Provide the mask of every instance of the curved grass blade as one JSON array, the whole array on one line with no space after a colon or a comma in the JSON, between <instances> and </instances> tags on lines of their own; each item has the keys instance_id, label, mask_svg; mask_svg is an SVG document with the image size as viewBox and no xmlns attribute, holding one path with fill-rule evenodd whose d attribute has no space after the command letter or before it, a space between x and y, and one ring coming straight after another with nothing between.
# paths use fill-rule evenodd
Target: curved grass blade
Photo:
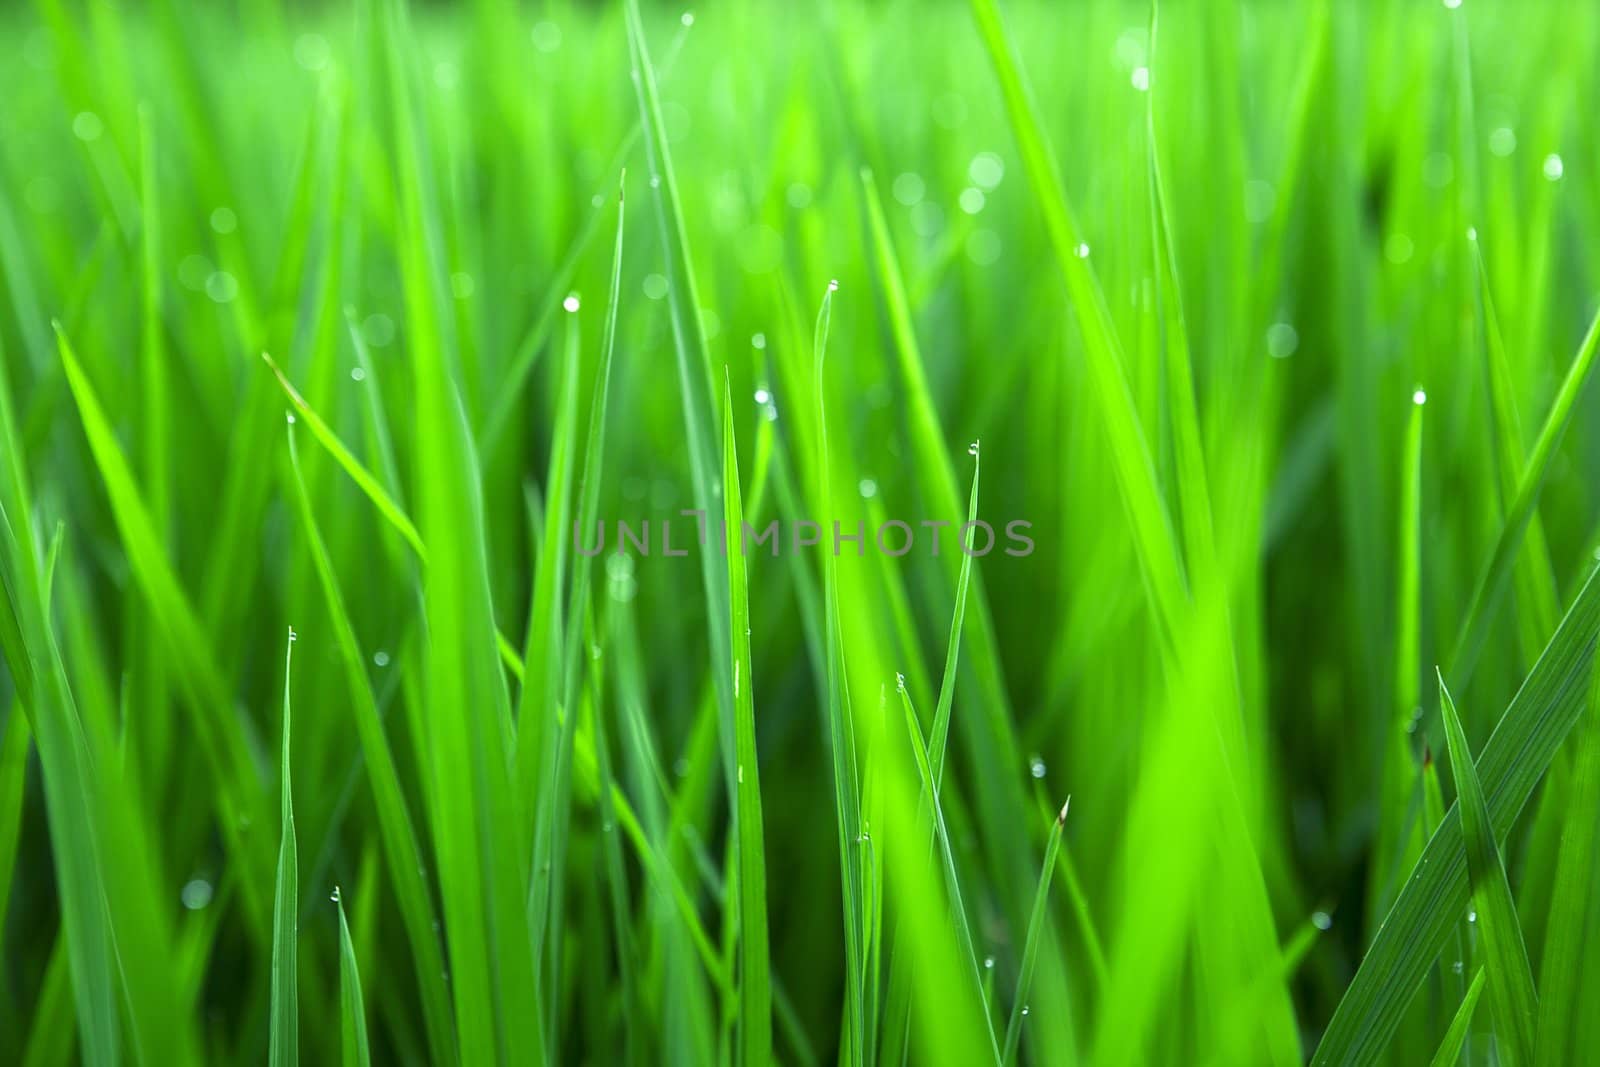
<instances>
[{"instance_id":1,"label":"curved grass blade","mask_svg":"<svg viewBox=\"0 0 1600 1067\"><path fill-rule=\"evenodd\" d=\"M1070 795L1052 823L1023 953L1015 996L1005 1035L1001 1061L1007 1067L1016 1062L1021 1033L1022 1020L1027 1009L1027 1000L1040 941L1047 923L1049 890L1070 804Z\"/></svg>"},{"instance_id":2,"label":"curved grass blade","mask_svg":"<svg viewBox=\"0 0 1600 1067\"><path fill-rule=\"evenodd\" d=\"M298 895L297 848L292 805L291 769L291 703L290 688L293 647L296 635L291 628L288 635L285 663L281 759L281 830L275 890L274 927L270 990L270 1029L269 1064L273 1067L291 1067L298 1062L298 982L297 977Z\"/></svg>"},{"instance_id":3,"label":"curved grass blade","mask_svg":"<svg viewBox=\"0 0 1600 1067\"><path fill-rule=\"evenodd\" d=\"M1458 1063L1469 1032L1472 1018L1485 984L1486 970L1480 966L1475 973L1459 1007L1431 1062L1431 1067L1453 1067Z\"/></svg>"},{"instance_id":4,"label":"curved grass blade","mask_svg":"<svg viewBox=\"0 0 1600 1067\"><path fill-rule=\"evenodd\" d=\"M260 356L271 370L299 417L303 419L319 442L354 481L388 521L405 539L422 559L426 560L426 552L419 533L404 512L372 474L361 464L320 416L310 407L269 354L263 351Z\"/></svg>"},{"instance_id":5,"label":"curved grass blade","mask_svg":"<svg viewBox=\"0 0 1600 1067\"><path fill-rule=\"evenodd\" d=\"M259 780L241 719L237 716L221 669L212 658L206 632L188 600L142 500L132 470L119 445L109 419L59 323L56 334L62 363L93 457L98 465L131 569L163 630L171 657L182 668L174 671L188 691L189 722L211 773L219 800L218 824L226 844L248 873L256 869L256 853L246 848L239 830L241 820L264 826L269 821L253 784ZM245 873L240 882L247 915L263 934L267 929L266 908L253 874Z\"/></svg>"},{"instance_id":6,"label":"curved grass blade","mask_svg":"<svg viewBox=\"0 0 1600 1067\"><path fill-rule=\"evenodd\" d=\"M1479 924L1489 975L1489 993L1498 1032L1505 1044L1503 1052L1513 1054L1515 1063L1526 1064L1532 1061L1537 1001L1531 970L1506 872L1500 855L1484 792L1472 762L1471 752L1452 699L1441 675L1439 681L1440 709L1457 789L1460 819L1473 898L1479 914Z\"/></svg>"},{"instance_id":7,"label":"curved grass blade","mask_svg":"<svg viewBox=\"0 0 1600 1067\"><path fill-rule=\"evenodd\" d=\"M1445 944L1469 898L1469 886L1458 804L1444 818L1385 920L1333 1016L1311 1062L1318 1065L1370 1062L1377 1058L1396 1029L1420 982ZM1477 773L1495 834L1502 834L1511 826L1582 711L1587 680L1594 660L1596 634L1600 632L1600 585L1591 574L1539 660L1500 719L1477 761Z\"/></svg>"},{"instance_id":8,"label":"curved grass blade","mask_svg":"<svg viewBox=\"0 0 1600 1067\"><path fill-rule=\"evenodd\" d=\"M355 951L345 913L341 892L336 885L333 896L338 911L340 939L341 1037L342 1061L344 1067L369 1067L370 1053L365 1017L365 1009Z\"/></svg>"},{"instance_id":9,"label":"curved grass blade","mask_svg":"<svg viewBox=\"0 0 1600 1067\"><path fill-rule=\"evenodd\" d=\"M737 874L739 901L740 1062L750 1067L769 1063L772 1050L772 1015L762 808L754 712L748 579L743 542L744 520L733 418L732 386L725 373L723 413L723 487L729 593L730 631L734 653L732 687L735 705Z\"/></svg>"}]
</instances>

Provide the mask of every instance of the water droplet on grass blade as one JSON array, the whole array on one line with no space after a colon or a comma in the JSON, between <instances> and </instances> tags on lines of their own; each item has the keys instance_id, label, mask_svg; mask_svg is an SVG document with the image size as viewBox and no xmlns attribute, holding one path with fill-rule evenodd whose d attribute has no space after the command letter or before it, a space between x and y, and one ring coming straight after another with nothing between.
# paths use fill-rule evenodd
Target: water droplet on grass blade
<instances>
[{"instance_id":1,"label":"water droplet on grass blade","mask_svg":"<svg viewBox=\"0 0 1600 1067\"><path fill-rule=\"evenodd\" d=\"M1550 153L1545 157L1542 167L1542 173L1547 180L1552 182L1559 181L1564 175L1564 161L1558 153Z\"/></svg>"},{"instance_id":2,"label":"water droplet on grass blade","mask_svg":"<svg viewBox=\"0 0 1600 1067\"><path fill-rule=\"evenodd\" d=\"M1427 400L1427 395L1424 389L1418 387L1414 392L1412 396L1412 400L1415 405L1420 406L1424 405Z\"/></svg>"},{"instance_id":3,"label":"water droplet on grass blade","mask_svg":"<svg viewBox=\"0 0 1600 1067\"><path fill-rule=\"evenodd\" d=\"M1311 922L1315 928L1321 931L1326 931L1331 929L1332 923L1331 915L1324 911L1319 910L1314 912L1311 917Z\"/></svg>"},{"instance_id":4,"label":"water droplet on grass blade","mask_svg":"<svg viewBox=\"0 0 1600 1067\"><path fill-rule=\"evenodd\" d=\"M223 271L215 271L206 280L205 289L207 296L217 303L229 303L237 297L239 290L238 282L230 273Z\"/></svg>"},{"instance_id":5,"label":"water droplet on grass blade","mask_svg":"<svg viewBox=\"0 0 1600 1067\"><path fill-rule=\"evenodd\" d=\"M390 658L389 653L383 650L378 650L373 656L373 661L374 665L380 668L388 666L390 662Z\"/></svg>"},{"instance_id":6,"label":"water droplet on grass blade","mask_svg":"<svg viewBox=\"0 0 1600 1067\"><path fill-rule=\"evenodd\" d=\"M180 891L180 898L182 905L187 909L193 911L204 909L211 901L214 893L213 885L203 878L195 878L186 883Z\"/></svg>"},{"instance_id":7,"label":"water droplet on grass blade","mask_svg":"<svg viewBox=\"0 0 1600 1067\"><path fill-rule=\"evenodd\" d=\"M72 127L74 135L79 139L87 143L97 140L104 133L104 124L96 113L89 111L85 111L77 114L73 120Z\"/></svg>"},{"instance_id":8,"label":"water droplet on grass blade","mask_svg":"<svg viewBox=\"0 0 1600 1067\"><path fill-rule=\"evenodd\" d=\"M913 172L906 172L899 175L893 182L892 193L895 199L902 204L908 207L914 206L924 198L926 191L926 185L921 176Z\"/></svg>"},{"instance_id":9,"label":"water droplet on grass blade","mask_svg":"<svg viewBox=\"0 0 1600 1067\"><path fill-rule=\"evenodd\" d=\"M363 382L366 378L366 371L360 366L350 369L350 378L356 382Z\"/></svg>"},{"instance_id":10,"label":"water droplet on grass blade","mask_svg":"<svg viewBox=\"0 0 1600 1067\"><path fill-rule=\"evenodd\" d=\"M1150 72L1148 67L1138 65L1131 73L1130 80L1133 87L1138 91L1143 92L1148 91L1150 83Z\"/></svg>"},{"instance_id":11,"label":"water droplet on grass blade","mask_svg":"<svg viewBox=\"0 0 1600 1067\"><path fill-rule=\"evenodd\" d=\"M1265 336L1269 356L1275 359L1284 359L1294 354L1298 347L1298 334L1294 327L1287 323L1280 322L1270 325Z\"/></svg>"},{"instance_id":12,"label":"water droplet on grass blade","mask_svg":"<svg viewBox=\"0 0 1600 1067\"><path fill-rule=\"evenodd\" d=\"M580 307L580 301L578 295L574 293L567 296L563 301L562 307L569 313L576 313Z\"/></svg>"},{"instance_id":13,"label":"water droplet on grass blade","mask_svg":"<svg viewBox=\"0 0 1600 1067\"><path fill-rule=\"evenodd\" d=\"M1030 759L1029 768L1031 776L1036 779L1043 779L1047 772L1047 767L1041 756L1035 754Z\"/></svg>"},{"instance_id":14,"label":"water droplet on grass blade","mask_svg":"<svg viewBox=\"0 0 1600 1067\"><path fill-rule=\"evenodd\" d=\"M968 175L972 182L981 189L990 190L997 186L1003 178L1005 170L1004 162L995 152L984 151L975 155L969 164Z\"/></svg>"}]
</instances>

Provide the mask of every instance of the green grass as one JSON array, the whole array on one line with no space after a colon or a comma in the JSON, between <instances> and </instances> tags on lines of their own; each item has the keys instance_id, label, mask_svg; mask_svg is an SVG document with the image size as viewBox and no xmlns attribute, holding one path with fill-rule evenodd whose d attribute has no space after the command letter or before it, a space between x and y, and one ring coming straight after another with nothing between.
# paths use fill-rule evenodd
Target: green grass
<instances>
[{"instance_id":1,"label":"green grass","mask_svg":"<svg viewBox=\"0 0 1600 1067\"><path fill-rule=\"evenodd\" d=\"M1600 1027L1584 995L1600 983L1599 397L1600 145L1591 122L1600 16L1574 5L976 0L713 5L364 1L348 6L41 0L0 16L0 1063L207 1062L761 1064L1558 1064L1600 1061Z\"/></svg>"}]
</instances>

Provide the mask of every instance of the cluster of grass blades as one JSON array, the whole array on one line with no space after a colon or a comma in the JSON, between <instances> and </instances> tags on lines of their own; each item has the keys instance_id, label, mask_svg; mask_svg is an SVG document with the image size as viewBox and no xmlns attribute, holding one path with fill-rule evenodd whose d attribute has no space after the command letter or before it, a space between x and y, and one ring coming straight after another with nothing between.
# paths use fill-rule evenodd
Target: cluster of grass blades
<instances>
[{"instance_id":1,"label":"cluster of grass blades","mask_svg":"<svg viewBox=\"0 0 1600 1067\"><path fill-rule=\"evenodd\" d=\"M1586 991L1600 987L1600 494L1595 132L1585 122L1600 13L1484 0L1424 4L986 0L733 7L360 1L351 8L42 2L0 20L0 650L0 1063L852 1064L1568 1064L1600 1061Z\"/></svg>"}]
</instances>

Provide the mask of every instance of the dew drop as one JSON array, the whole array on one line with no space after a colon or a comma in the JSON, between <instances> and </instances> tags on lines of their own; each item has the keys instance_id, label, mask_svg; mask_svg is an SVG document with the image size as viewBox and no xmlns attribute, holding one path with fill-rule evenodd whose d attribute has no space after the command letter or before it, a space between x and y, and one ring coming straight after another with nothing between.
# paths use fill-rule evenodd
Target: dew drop
<instances>
[{"instance_id":1,"label":"dew drop","mask_svg":"<svg viewBox=\"0 0 1600 1067\"><path fill-rule=\"evenodd\" d=\"M1021 1010L1021 1015L1028 1016L1031 1012L1031 1007L1027 1005L1024 1005Z\"/></svg>"},{"instance_id":2,"label":"dew drop","mask_svg":"<svg viewBox=\"0 0 1600 1067\"><path fill-rule=\"evenodd\" d=\"M1551 182L1559 181L1564 176L1564 163L1562 157L1557 153L1550 153L1544 159L1542 169L1544 177Z\"/></svg>"},{"instance_id":3,"label":"dew drop","mask_svg":"<svg viewBox=\"0 0 1600 1067\"><path fill-rule=\"evenodd\" d=\"M685 27L693 26L695 19L694 13L685 11L680 18L680 23Z\"/></svg>"},{"instance_id":4,"label":"dew drop","mask_svg":"<svg viewBox=\"0 0 1600 1067\"><path fill-rule=\"evenodd\" d=\"M554 52L560 48L562 41L562 33L557 25L548 21L542 21L533 26L531 32L532 43L539 52L548 54Z\"/></svg>"},{"instance_id":5,"label":"dew drop","mask_svg":"<svg viewBox=\"0 0 1600 1067\"><path fill-rule=\"evenodd\" d=\"M230 273L223 271L215 271L206 279L205 290L209 298L219 304L232 302L237 296L239 291L238 282Z\"/></svg>"},{"instance_id":6,"label":"dew drop","mask_svg":"<svg viewBox=\"0 0 1600 1067\"><path fill-rule=\"evenodd\" d=\"M906 681L904 673L896 672L897 691L903 693L906 691Z\"/></svg>"},{"instance_id":7,"label":"dew drop","mask_svg":"<svg viewBox=\"0 0 1600 1067\"><path fill-rule=\"evenodd\" d=\"M1413 403L1418 406L1424 405L1427 400L1427 395L1424 389L1419 387L1414 392L1412 396Z\"/></svg>"},{"instance_id":8,"label":"dew drop","mask_svg":"<svg viewBox=\"0 0 1600 1067\"><path fill-rule=\"evenodd\" d=\"M214 893L213 884L202 878L195 878L186 883L180 891L180 899L183 906L188 910L195 911L205 908L212 900Z\"/></svg>"},{"instance_id":9,"label":"dew drop","mask_svg":"<svg viewBox=\"0 0 1600 1067\"><path fill-rule=\"evenodd\" d=\"M1313 926L1320 931L1326 931L1331 929L1332 923L1331 915L1324 911L1319 910L1312 913L1311 919Z\"/></svg>"},{"instance_id":10,"label":"dew drop","mask_svg":"<svg viewBox=\"0 0 1600 1067\"><path fill-rule=\"evenodd\" d=\"M1280 322L1270 325L1265 336L1269 356L1275 359L1285 359L1293 355L1298 347L1299 337L1294 327L1287 323Z\"/></svg>"},{"instance_id":11,"label":"dew drop","mask_svg":"<svg viewBox=\"0 0 1600 1067\"><path fill-rule=\"evenodd\" d=\"M1003 178L1005 169L1003 160L994 152L984 151L974 156L968 166L968 176L975 185L984 190L990 190L996 187Z\"/></svg>"},{"instance_id":12,"label":"dew drop","mask_svg":"<svg viewBox=\"0 0 1600 1067\"><path fill-rule=\"evenodd\" d=\"M341 891L339 886L335 885L330 895L330 901L336 903L341 902Z\"/></svg>"},{"instance_id":13,"label":"dew drop","mask_svg":"<svg viewBox=\"0 0 1600 1067\"><path fill-rule=\"evenodd\" d=\"M580 301L577 294L569 294L563 301L562 307L569 313L576 313L580 307Z\"/></svg>"},{"instance_id":14,"label":"dew drop","mask_svg":"<svg viewBox=\"0 0 1600 1067\"><path fill-rule=\"evenodd\" d=\"M923 178L914 172L905 172L897 176L892 185L892 193L895 199L904 206L911 207L922 201L926 193L926 184Z\"/></svg>"},{"instance_id":15,"label":"dew drop","mask_svg":"<svg viewBox=\"0 0 1600 1067\"><path fill-rule=\"evenodd\" d=\"M98 139L104 132L104 124L96 113L89 111L85 111L77 114L73 120L72 127L75 136L85 142L92 142Z\"/></svg>"},{"instance_id":16,"label":"dew drop","mask_svg":"<svg viewBox=\"0 0 1600 1067\"><path fill-rule=\"evenodd\" d=\"M1084 259L1088 258L1090 251L1090 246L1085 242L1081 242L1076 246L1075 253L1077 258Z\"/></svg>"},{"instance_id":17,"label":"dew drop","mask_svg":"<svg viewBox=\"0 0 1600 1067\"><path fill-rule=\"evenodd\" d=\"M980 440L975 440L969 445L968 454L972 456L978 456L980 453Z\"/></svg>"},{"instance_id":18,"label":"dew drop","mask_svg":"<svg viewBox=\"0 0 1600 1067\"><path fill-rule=\"evenodd\" d=\"M878 488L877 484L874 479L868 478L862 478L858 484L858 489L862 498L871 498L877 495Z\"/></svg>"},{"instance_id":19,"label":"dew drop","mask_svg":"<svg viewBox=\"0 0 1600 1067\"><path fill-rule=\"evenodd\" d=\"M1030 759L1029 768L1031 776L1035 779L1043 779L1047 772L1047 767L1043 759L1039 755L1035 754Z\"/></svg>"},{"instance_id":20,"label":"dew drop","mask_svg":"<svg viewBox=\"0 0 1600 1067\"><path fill-rule=\"evenodd\" d=\"M751 341L752 347L758 350L764 350L767 344L767 340L764 333L758 332L752 336Z\"/></svg>"},{"instance_id":21,"label":"dew drop","mask_svg":"<svg viewBox=\"0 0 1600 1067\"><path fill-rule=\"evenodd\" d=\"M388 652L383 650L377 650L373 656L373 661L374 665L380 668L388 666L390 662L390 657Z\"/></svg>"},{"instance_id":22,"label":"dew drop","mask_svg":"<svg viewBox=\"0 0 1600 1067\"><path fill-rule=\"evenodd\" d=\"M995 957L990 955L985 957L984 962L984 968L987 970L992 970L995 966Z\"/></svg>"},{"instance_id":23,"label":"dew drop","mask_svg":"<svg viewBox=\"0 0 1600 1067\"><path fill-rule=\"evenodd\" d=\"M350 377L353 381L360 382L364 381L367 377L365 369L359 366L350 369Z\"/></svg>"},{"instance_id":24,"label":"dew drop","mask_svg":"<svg viewBox=\"0 0 1600 1067\"><path fill-rule=\"evenodd\" d=\"M831 293L838 291L839 287L839 283L837 279L830 279L828 286L828 292Z\"/></svg>"},{"instance_id":25,"label":"dew drop","mask_svg":"<svg viewBox=\"0 0 1600 1067\"><path fill-rule=\"evenodd\" d=\"M1138 91L1143 92L1148 91L1150 83L1150 72L1147 66L1138 66L1133 69L1130 79L1133 87Z\"/></svg>"}]
</instances>

